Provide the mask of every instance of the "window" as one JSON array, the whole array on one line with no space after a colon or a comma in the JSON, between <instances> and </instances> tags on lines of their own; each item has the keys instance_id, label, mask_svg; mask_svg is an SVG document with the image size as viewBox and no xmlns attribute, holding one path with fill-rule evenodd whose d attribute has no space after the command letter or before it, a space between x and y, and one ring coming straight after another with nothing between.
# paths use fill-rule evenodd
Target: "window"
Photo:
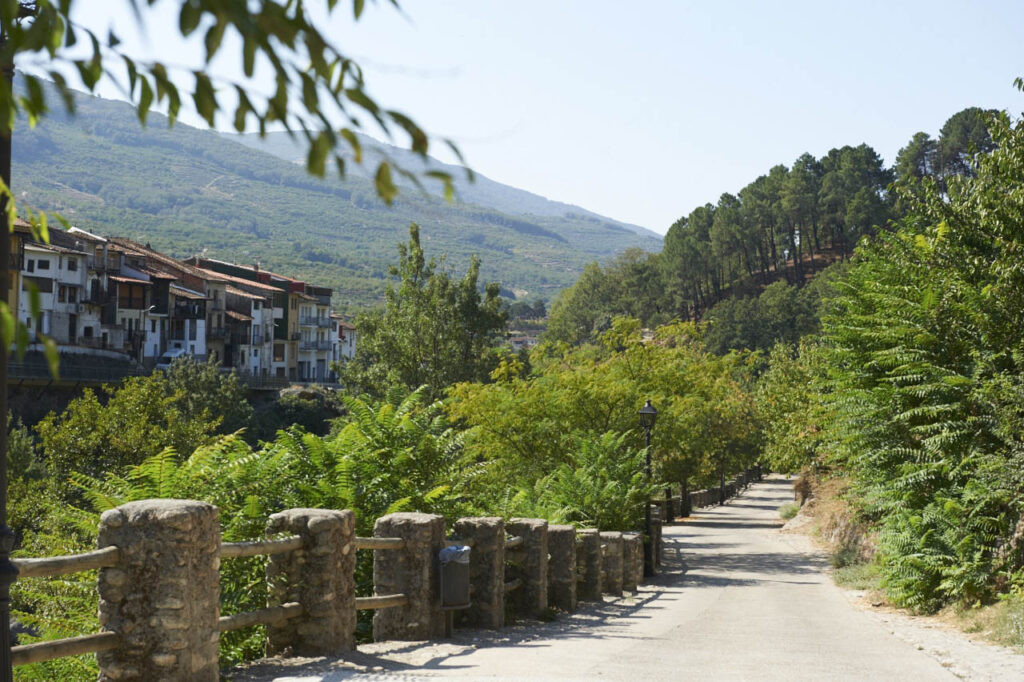
<instances>
[{"instance_id":1,"label":"window","mask_svg":"<svg viewBox=\"0 0 1024 682\"><path fill-rule=\"evenodd\" d=\"M50 262L47 260L38 260L38 270L50 270Z\"/></svg>"},{"instance_id":2,"label":"window","mask_svg":"<svg viewBox=\"0 0 1024 682\"><path fill-rule=\"evenodd\" d=\"M30 273L35 271L35 260L31 259L30 258L27 262L27 272L31 272Z\"/></svg>"},{"instance_id":3,"label":"window","mask_svg":"<svg viewBox=\"0 0 1024 682\"><path fill-rule=\"evenodd\" d=\"M68 302L73 303L77 302L77 287L68 287Z\"/></svg>"},{"instance_id":4,"label":"window","mask_svg":"<svg viewBox=\"0 0 1024 682\"><path fill-rule=\"evenodd\" d=\"M74 258L69 258L67 265L67 270L72 272L77 271L78 267L78 260Z\"/></svg>"},{"instance_id":5,"label":"window","mask_svg":"<svg viewBox=\"0 0 1024 682\"><path fill-rule=\"evenodd\" d=\"M257 300L253 302L253 309L256 310L260 310L261 308L261 302Z\"/></svg>"},{"instance_id":6,"label":"window","mask_svg":"<svg viewBox=\"0 0 1024 682\"><path fill-rule=\"evenodd\" d=\"M254 348L253 351L253 356L254 358L258 358L259 356L259 350L258 348Z\"/></svg>"},{"instance_id":7,"label":"window","mask_svg":"<svg viewBox=\"0 0 1024 682\"><path fill-rule=\"evenodd\" d=\"M195 346L194 344L190 344L189 349L190 347L190 354L194 355L195 353Z\"/></svg>"},{"instance_id":8,"label":"window","mask_svg":"<svg viewBox=\"0 0 1024 682\"><path fill-rule=\"evenodd\" d=\"M85 326L82 333L84 338L93 338L93 326Z\"/></svg>"},{"instance_id":9,"label":"window","mask_svg":"<svg viewBox=\"0 0 1024 682\"><path fill-rule=\"evenodd\" d=\"M151 333L155 333L156 331L156 324L157 324L155 319L151 319L151 326L150 324L151 330L150 328Z\"/></svg>"},{"instance_id":10,"label":"window","mask_svg":"<svg viewBox=\"0 0 1024 682\"><path fill-rule=\"evenodd\" d=\"M66 301L66 293L67 287L61 285L58 289L58 302L63 303Z\"/></svg>"}]
</instances>

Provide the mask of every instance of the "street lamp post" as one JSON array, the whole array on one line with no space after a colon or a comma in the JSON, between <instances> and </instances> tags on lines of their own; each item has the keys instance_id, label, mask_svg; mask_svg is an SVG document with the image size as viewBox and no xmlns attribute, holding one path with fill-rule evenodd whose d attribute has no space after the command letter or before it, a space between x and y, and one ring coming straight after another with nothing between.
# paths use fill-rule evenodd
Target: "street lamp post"
<instances>
[{"instance_id":1,"label":"street lamp post","mask_svg":"<svg viewBox=\"0 0 1024 682\"><path fill-rule=\"evenodd\" d=\"M651 433L657 417L657 411L651 404L650 400L647 400L645 405L639 411L640 424L645 433L646 450L645 461L645 470L646 482L649 488L652 478L651 453L650 451ZM644 536L644 575L648 577L655 575L654 564L651 511L651 503L649 496L645 501Z\"/></svg>"}]
</instances>

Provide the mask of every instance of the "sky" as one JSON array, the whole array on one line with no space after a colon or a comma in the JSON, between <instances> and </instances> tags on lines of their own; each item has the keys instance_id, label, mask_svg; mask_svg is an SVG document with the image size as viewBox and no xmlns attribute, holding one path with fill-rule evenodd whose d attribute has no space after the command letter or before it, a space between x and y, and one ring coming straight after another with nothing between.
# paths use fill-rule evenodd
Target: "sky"
<instances>
[{"instance_id":1,"label":"sky","mask_svg":"<svg viewBox=\"0 0 1024 682\"><path fill-rule=\"evenodd\" d=\"M366 72L369 93L384 104L408 113L430 133L456 141L471 167L492 179L662 233L696 207L741 188L778 163L790 164L805 151L820 157L833 147L868 143L889 163L917 130L935 135L946 119L968 105L1024 112L1024 95L1011 86L1015 77L1024 75L1024 3L974 1L802 2L646 0L634 3L605 0L403 0L398 11L388 2L369 3L361 21L352 21L349 1L324 23L333 42L358 60ZM157 6L144 38L127 19L126 3L94 3L77 20L105 34L114 25L126 50L184 63L200 52L176 37L175 1ZM237 71L229 42L217 68Z\"/></svg>"}]
</instances>

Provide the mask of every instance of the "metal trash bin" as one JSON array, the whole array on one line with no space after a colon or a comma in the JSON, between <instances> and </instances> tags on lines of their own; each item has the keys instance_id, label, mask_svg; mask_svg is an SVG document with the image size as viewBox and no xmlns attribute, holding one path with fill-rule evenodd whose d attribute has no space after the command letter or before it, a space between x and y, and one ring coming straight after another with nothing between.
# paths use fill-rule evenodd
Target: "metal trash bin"
<instances>
[{"instance_id":1,"label":"metal trash bin","mask_svg":"<svg viewBox=\"0 0 1024 682\"><path fill-rule=\"evenodd\" d=\"M440 551L441 608L464 607L469 606L470 598L470 546L457 545L446 547Z\"/></svg>"}]
</instances>

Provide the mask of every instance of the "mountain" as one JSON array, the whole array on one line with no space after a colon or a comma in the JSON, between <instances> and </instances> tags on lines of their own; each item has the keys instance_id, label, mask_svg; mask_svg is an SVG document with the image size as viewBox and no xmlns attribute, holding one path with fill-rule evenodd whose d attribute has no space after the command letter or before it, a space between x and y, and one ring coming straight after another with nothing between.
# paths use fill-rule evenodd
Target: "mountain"
<instances>
[{"instance_id":1,"label":"mountain","mask_svg":"<svg viewBox=\"0 0 1024 682\"><path fill-rule=\"evenodd\" d=\"M381 300L388 264L396 260L396 245L408 239L408 223L417 221L428 256L446 256L446 266L463 272L472 254L480 256L484 281L500 281L505 290L521 298L550 298L575 280L587 262L605 260L630 247L660 250L660 236L487 180L481 183L481 196L501 197L505 207L521 205L544 213L506 210L459 201L450 204L417 190L404 191L390 208L377 198L371 182L354 171L345 179L312 177L296 164L215 133L179 124L168 130L165 117L151 113L148 129L140 128L134 110L126 103L79 95L75 117L55 112L33 129L19 124L13 140L13 189L19 201L35 208L58 211L74 225L99 233L131 237L179 258L202 252L211 257L240 262L259 260L264 267L335 288L335 306L343 312ZM474 189L459 186L466 195Z\"/></svg>"},{"instance_id":2,"label":"mountain","mask_svg":"<svg viewBox=\"0 0 1024 682\"><path fill-rule=\"evenodd\" d=\"M384 160L395 163L402 168L420 174L429 170L445 171L453 178L458 201L495 209L512 215L558 217L569 215L604 222L611 228L620 228L661 239L656 233L642 227L610 219L571 204L550 200L534 193L497 182L475 171L472 182L462 167L445 163L429 156L425 159L406 149L382 142L368 135L357 133L364 159L362 166L352 162L353 156L346 146L343 152L349 174L371 179L379 161ZM237 134L223 133L226 138L269 153L296 164L305 164L306 150L301 143L301 138L294 138L285 132L272 132L261 138L258 133ZM424 189L439 198L443 196L443 187L437 182L425 183ZM400 175L395 175L396 183L407 189L416 188L413 183Z\"/></svg>"}]
</instances>

